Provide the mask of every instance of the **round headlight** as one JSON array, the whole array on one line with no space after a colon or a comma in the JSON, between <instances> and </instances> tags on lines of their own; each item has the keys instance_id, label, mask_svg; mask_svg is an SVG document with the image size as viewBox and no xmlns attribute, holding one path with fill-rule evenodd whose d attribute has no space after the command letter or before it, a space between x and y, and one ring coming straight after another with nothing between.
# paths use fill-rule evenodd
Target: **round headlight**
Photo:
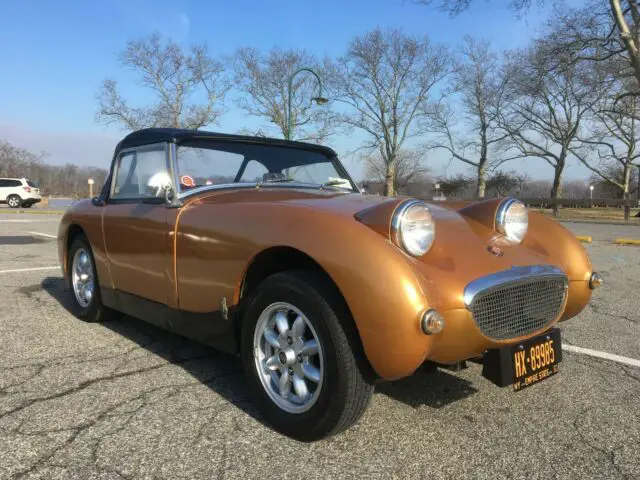
<instances>
[{"instance_id":1,"label":"round headlight","mask_svg":"<svg viewBox=\"0 0 640 480\"><path fill-rule=\"evenodd\" d=\"M502 202L498 208L496 216L496 228L501 233L509 240L515 243L520 243L525 238L528 228L528 211L525 205L517 199L507 199Z\"/></svg>"},{"instance_id":2,"label":"round headlight","mask_svg":"<svg viewBox=\"0 0 640 480\"><path fill-rule=\"evenodd\" d=\"M412 256L421 256L428 252L432 245L435 237L435 224L431 213L428 208L423 202L416 200L410 200L398 206L392 220L392 238L394 242Z\"/></svg>"}]
</instances>

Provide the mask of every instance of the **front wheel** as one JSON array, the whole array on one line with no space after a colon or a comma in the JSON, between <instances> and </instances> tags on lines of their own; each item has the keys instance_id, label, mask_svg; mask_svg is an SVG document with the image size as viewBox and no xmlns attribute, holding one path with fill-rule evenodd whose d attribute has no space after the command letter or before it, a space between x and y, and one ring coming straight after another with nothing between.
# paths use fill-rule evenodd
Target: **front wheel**
<instances>
[{"instance_id":1,"label":"front wheel","mask_svg":"<svg viewBox=\"0 0 640 480\"><path fill-rule=\"evenodd\" d=\"M358 421L368 405L375 388L361 371L340 316L349 315L336 299L335 292L317 277L307 272L289 272L271 275L258 286L245 311L241 340L242 357L249 384L270 423L278 430L294 438L306 441L319 439L345 430ZM345 322L351 319L341 318Z\"/></svg>"}]
</instances>

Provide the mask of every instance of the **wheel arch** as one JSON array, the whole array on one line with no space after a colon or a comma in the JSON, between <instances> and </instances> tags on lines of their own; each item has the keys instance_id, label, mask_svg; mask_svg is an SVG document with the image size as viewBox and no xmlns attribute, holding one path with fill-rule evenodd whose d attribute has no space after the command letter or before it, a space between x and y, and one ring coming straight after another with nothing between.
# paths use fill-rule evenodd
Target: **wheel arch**
<instances>
[{"instance_id":1,"label":"wheel arch","mask_svg":"<svg viewBox=\"0 0 640 480\"><path fill-rule=\"evenodd\" d=\"M84 230L80 225L76 223L72 223L67 227L64 240L63 260L62 265L66 277L68 266L68 257L69 251L73 242L78 236L83 235L86 237L86 234Z\"/></svg>"},{"instance_id":2,"label":"wheel arch","mask_svg":"<svg viewBox=\"0 0 640 480\"><path fill-rule=\"evenodd\" d=\"M243 307L257 286L265 279L273 274L291 271L305 271L313 273L324 288L330 289L331 301L338 303L332 307L339 309L338 315L363 374L371 377L375 377L374 371L366 356L363 344L350 308L338 285L322 265L309 255L302 251L288 246L274 246L261 251L251 259L244 273L236 294L236 304L238 308L238 320L235 324L239 334L242 324L242 318Z\"/></svg>"}]
</instances>

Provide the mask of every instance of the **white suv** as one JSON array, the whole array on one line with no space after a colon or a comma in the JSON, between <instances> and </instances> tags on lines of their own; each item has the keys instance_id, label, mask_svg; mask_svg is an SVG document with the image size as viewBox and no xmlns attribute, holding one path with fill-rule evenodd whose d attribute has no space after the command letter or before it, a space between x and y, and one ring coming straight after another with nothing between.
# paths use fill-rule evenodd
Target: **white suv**
<instances>
[{"instance_id":1,"label":"white suv","mask_svg":"<svg viewBox=\"0 0 640 480\"><path fill-rule=\"evenodd\" d=\"M4 203L8 204L10 208L18 208L23 207L28 208L41 201L40 191L36 183L25 178L18 179L12 178L0 178L0 204Z\"/></svg>"}]
</instances>

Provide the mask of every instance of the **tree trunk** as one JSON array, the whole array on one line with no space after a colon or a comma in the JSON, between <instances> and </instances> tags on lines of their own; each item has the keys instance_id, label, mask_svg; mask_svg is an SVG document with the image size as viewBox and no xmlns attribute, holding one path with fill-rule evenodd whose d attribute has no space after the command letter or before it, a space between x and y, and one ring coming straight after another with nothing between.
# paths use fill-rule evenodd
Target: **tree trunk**
<instances>
[{"instance_id":1,"label":"tree trunk","mask_svg":"<svg viewBox=\"0 0 640 480\"><path fill-rule=\"evenodd\" d=\"M632 166L627 162L624 167L624 173L623 184L624 188L623 192L624 204L624 220L628 221L630 217L631 202L630 201L630 190L631 172Z\"/></svg>"},{"instance_id":2,"label":"tree trunk","mask_svg":"<svg viewBox=\"0 0 640 480\"><path fill-rule=\"evenodd\" d=\"M484 199L485 195L486 185L486 169L483 167L478 167L477 190L477 198L480 200Z\"/></svg>"},{"instance_id":3,"label":"tree trunk","mask_svg":"<svg viewBox=\"0 0 640 480\"><path fill-rule=\"evenodd\" d=\"M563 169L560 165L557 165L555 169L553 183L551 191L551 197L553 204L553 216L557 218L558 212L558 199L561 198L562 192L562 183L561 185Z\"/></svg>"},{"instance_id":4,"label":"tree trunk","mask_svg":"<svg viewBox=\"0 0 640 480\"><path fill-rule=\"evenodd\" d=\"M629 56L629 60L634 72L637 81L640 85L640 54L637 43L637 37L632 34L625 18L625 9L621 6L621 2L618 0L609 0L612 13L614 20L620 32L620 36L625 46L625 48Z\"/></svg>"},{"instance_id":5,"label":"tree trunk","mask_svg":"<svg viewBox=\"0 0 640 480\"><path fill-rule=\"evenodd\" d=\"M637 184L636 189L636 206L640 206L640 166L638 166ZM640 212L638 212L637 217L640 217Z\"/></svg>"},{"instance_id":6,"label":"tree trunk","mask_svg":"<svg viewBox=\"0 0 640 480\"><path fill-rule=\"evenodd\" d=\"M395 196L396 192L394 187L395 181L395 173L396 163L394 159L387 163L387 169L386 174L385 181L384 196Z\"/></svg>"}]
</instances>

